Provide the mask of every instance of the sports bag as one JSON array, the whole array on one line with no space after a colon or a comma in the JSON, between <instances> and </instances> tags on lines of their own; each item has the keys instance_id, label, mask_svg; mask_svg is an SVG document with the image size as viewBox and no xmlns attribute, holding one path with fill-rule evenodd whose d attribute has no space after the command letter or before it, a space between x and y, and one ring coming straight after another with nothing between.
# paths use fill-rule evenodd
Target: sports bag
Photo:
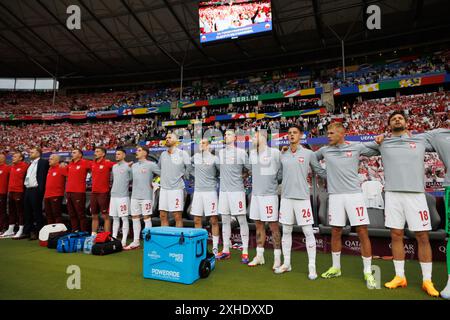
<instances>
[{"instance_id":1,"label":"sports bag","mask_svg":"<svg viewBox=\"0 0 450 320\"><path fill-rule=\"evenodd\" d=\"M92 247L92 254L95 255L106 255L122 251L122 246L121 241L115 238L111 238L111 240L109 241L104 242L100 243L95 243Z\"/></svg>"},{"instance_id":2,"label":"sports bag","mask_svg":"<svg viewBox=\"0 0 450 320\"><path fill-rule=\"evenodd\" d=\"M80 252L84 249L83 248L85 240L89 235L89 233L87 232L78 232L76 233L72 233L63 237L59 238L57 246L57 251L60 253L69 253Z\"/></svg>"},{"instance_id":3,"label":"sports bag","mask_svg":"<svg viewBox=\"0 0 450 320\"><path fill-rule=\"evenodd\" d=\"M112 239L111 234L111 232L101 232L97 234L94 242L97 243L102 243L110 241Z\"/></svg>"},{"instance_id":4,"label":"sports bag","mask_svg":"<svg viewBox=\"0 0 450 320\"><path fill-rule=\"evenodd\" d=\"M48 243L49 235L53 233L67 231L67 229L65 225L61 223L56 223L58 224L50 224L43 227L39 232L39 245L43 247L47 247Z\"/></svg>"},{"instance_id":5,"label":"sports bag","mask_svg":"<svg viewBox=\"0 0 450 320\"><path fill-rule=\"evenodd\" d=\"M60 231L62 232L58 232L50 233L49 236L48 241L47 248L52 249L56 249L57 247L58 242L59 238L60 238L71 233L70 231Z\"/></svg>"}]
</instances>

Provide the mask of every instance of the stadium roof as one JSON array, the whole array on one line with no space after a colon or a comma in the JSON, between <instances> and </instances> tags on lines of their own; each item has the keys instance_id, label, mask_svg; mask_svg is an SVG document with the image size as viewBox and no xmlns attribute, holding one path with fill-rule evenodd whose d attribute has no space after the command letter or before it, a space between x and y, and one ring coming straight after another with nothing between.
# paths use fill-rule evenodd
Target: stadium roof
<instances>
[{"instance_id":1,"label":"stadium roof","mask_svg":"<svg viewBox=\"0 0 450 320\"><path fill-rule=\"evenodd\" d=\"M159 80L179 77L180 65L184 61L185 76L200 76L289 64L299 64L315 61L340 60L341 44L337 36L345 39L345 50L348 57L421 44L444 44L450 41L450 26L448 0L399 0L393 1L347 0L272 0L274 28L272 33L260 36L252 36L231 41L201 45L199 41L198 12L198 1L192 0L1 0L0 5L0 77L46 77L54 73L65 84L92 83L103 80L121 81L126 78ZM380 5L382 17L382 30L366 31L363 8L371 4ZM70 31L66 26L67 6L77 4L81 9L81 30Z\"/></svg>"}]
</instances>

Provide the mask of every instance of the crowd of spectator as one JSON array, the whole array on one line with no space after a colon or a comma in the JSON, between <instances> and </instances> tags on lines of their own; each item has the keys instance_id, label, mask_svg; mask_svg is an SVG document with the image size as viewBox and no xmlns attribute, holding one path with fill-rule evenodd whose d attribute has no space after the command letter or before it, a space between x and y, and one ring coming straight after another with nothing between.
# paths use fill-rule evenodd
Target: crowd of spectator
<instances>
[{"instance_id":1,"label":"crowd of spectator","mask_svg":"<svg viewBox=\"0 0 450 320\"><path fill-rule=\"evenodd\" d=\"M376 83L384 80L399 79L412 76L418 76L426 74L446 72L450 72L449 57L449 52L441 52L421 57L406 57L384 64L371 64L358 66L358 70L354 71L347 71L345 81L343 80L342 69L329 70L327 73L328 79L323 79L323 82L333 83L334 87L357 85L362 85Z\"/></svg>"},{"instance_id":2,"label":"crowd of spectator","mask_svg":"<svg viewBox=\"0 0 450 320\"><path fill-rule=\"evenodd\" d=\"M355 135L374 134L387 131L387 120L390 113L395 110L403 110L409 119L409 130L417 132L423 132L435 128L445 126L448 122L450 110L450 92L435 92L424 94L405 96L401 96L397 98L387 98L363 101L355 103L350 109L351 114L346 114L343 118L343 125L347 128L348 134Z\"/></svg>"}]
</instances>

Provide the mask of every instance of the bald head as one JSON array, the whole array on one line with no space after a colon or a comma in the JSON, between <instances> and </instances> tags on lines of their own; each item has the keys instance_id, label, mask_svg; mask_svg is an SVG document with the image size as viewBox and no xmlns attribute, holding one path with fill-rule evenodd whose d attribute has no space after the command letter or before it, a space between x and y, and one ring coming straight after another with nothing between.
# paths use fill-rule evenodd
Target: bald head
<instances>
[{"instance_id":1,"label":"bald head","mask_svg":"<svg viewBox=\"0 0 450 320\"><path fill-rule=\"evenodd\" d=\"M60 156L56 154L52 154L49 158L49 165L52 167L59 165L60 160Z\"/></svg>"}]
</instances>

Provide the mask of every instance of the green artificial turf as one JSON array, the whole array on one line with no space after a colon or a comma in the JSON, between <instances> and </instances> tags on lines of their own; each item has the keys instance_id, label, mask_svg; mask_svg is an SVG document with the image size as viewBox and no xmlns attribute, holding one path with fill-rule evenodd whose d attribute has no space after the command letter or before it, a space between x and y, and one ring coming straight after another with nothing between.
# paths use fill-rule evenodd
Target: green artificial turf
<instances>
[{"instance_id":1,"label":"green artificial turf","mask_svg":"<svg viewBox=\"0 0 450 320\"><path fill-rule=\"evenodd\" d=\"M161 299L171 300L176 299L293 299L298 300L313 299L431 299L421 289L421 275L420 266L417 261L407 261L405 265L408 282L408 287L394 290L382 289L368 290L362 278L362 262L359 256L342 256L342 277L328 280L319 278L313 282L307 279L307 257L305 252L292 252L292 272L276 276L272 271L273 250L266 250L266 265L253 268L240 264L240 252L233 249L231 260L216 262L216 268L207 279L200 279L192 285L185 285L142 278L142 249L105 256L93 256L80 253L64 254L38 246L37 241L2 239L0 243L0 299ZM69 275L65 272L69 265L78 265L81 270L81 290L68 290L66 284ZM433 280L438 290L442 290L448 280L445 263L437 262L433 264ZM380 266L382 284L392 278L394 273L392 261L374 260L372 264ZM329 267L331 262L331 255L318 253L317 258L317 266L319 275ZM250 252L251 258L256 253L253 248Z\"/></svg>"}]
</instances>

